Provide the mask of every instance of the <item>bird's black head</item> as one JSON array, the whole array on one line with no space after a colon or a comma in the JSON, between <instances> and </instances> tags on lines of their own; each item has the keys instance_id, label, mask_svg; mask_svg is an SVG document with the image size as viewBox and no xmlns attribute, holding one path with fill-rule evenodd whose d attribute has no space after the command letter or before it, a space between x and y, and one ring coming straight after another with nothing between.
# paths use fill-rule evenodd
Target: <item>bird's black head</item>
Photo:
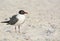
<instances>
[{"instance_id":1,"label":"bird's black head","mask_svg":"<svg viewBox=\"0 0 60 41\"><path fill-rule=\"evenodd\" d=\"M29 14L23 10L21 10L20 9L19 14Z\"/></svg>"}]
</instances>

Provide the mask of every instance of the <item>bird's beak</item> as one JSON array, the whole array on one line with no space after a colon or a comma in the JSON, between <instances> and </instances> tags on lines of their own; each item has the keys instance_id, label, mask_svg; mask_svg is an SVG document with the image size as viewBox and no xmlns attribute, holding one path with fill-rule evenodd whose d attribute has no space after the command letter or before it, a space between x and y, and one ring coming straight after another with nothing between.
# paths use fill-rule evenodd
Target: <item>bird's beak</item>
<instances>
[{"instance_id":1,"label":"bird's beak","mask_svg":"<svg viewBox=\"0 0 60 41\"><path fill-rule=\"evenodd\" d=\"M28 14L28 12L25 12L25 14Z\"/></svg>"}]
</instances>

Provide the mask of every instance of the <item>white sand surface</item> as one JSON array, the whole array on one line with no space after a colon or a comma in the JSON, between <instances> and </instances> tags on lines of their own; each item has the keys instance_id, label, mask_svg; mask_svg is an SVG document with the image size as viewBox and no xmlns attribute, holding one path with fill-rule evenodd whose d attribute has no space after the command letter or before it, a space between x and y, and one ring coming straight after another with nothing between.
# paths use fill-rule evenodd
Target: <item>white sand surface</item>
<instances>
[{"instance_id":1,"label":"white sand surface","mask_svg":"<svg viewBox=\"0 0 60 41\"><path fill-rule=\"evenodd\" d=\"M4 19L8 19L8 17L10 17L15 14L18 14L18 11L22 9L26 11L29 11L27 12L30 14L26 15L26 19L25 23L21 26L21 33L15 33L14 30L14 26L4 24L0 23L0 41L60 41L60 0L0 0L0 22L6 20Z\"/></svg>"}]
</instances>

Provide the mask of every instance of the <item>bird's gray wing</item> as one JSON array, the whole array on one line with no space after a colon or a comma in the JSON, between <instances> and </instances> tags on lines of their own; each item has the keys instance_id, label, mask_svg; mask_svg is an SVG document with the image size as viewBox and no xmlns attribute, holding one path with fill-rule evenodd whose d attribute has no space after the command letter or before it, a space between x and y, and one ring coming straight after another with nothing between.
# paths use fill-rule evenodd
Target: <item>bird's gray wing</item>
<instances>
[{"instance_id":1,"label":"bird's gray wing","mask_svg":"<svg viewBox=\"0 0 60 41\"><path fill-rule=\"evenodd\" d=\"M12 15L12 19L11 17L8 24L13 25L19 20L15 17L18 15L14 15L13 17Z\"/></svg>"}]
</instances>

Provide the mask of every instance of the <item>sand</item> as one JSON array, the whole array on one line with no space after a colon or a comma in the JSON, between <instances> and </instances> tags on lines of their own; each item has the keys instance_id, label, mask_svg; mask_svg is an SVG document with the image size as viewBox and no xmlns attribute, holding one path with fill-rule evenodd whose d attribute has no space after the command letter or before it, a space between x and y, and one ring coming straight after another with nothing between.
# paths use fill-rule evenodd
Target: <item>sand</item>
<instances>
[{"instance_id":1,"label":"sand","mask_svg":"<svg viewBox=\"0 0 60 41\"><path fill-rule=\"evenodd\" d=\"M5 20L9 20L9 16L10 17L14 15L19 13L17 12L22 9L28 12L30 14L26 15L26 19L25 23L21 26L21 33L16 33L14 30L14 26L4 24L0 23L0 41L60 41L60 0L0 0L0 22Z\"/></svg>"}]
</instances>

